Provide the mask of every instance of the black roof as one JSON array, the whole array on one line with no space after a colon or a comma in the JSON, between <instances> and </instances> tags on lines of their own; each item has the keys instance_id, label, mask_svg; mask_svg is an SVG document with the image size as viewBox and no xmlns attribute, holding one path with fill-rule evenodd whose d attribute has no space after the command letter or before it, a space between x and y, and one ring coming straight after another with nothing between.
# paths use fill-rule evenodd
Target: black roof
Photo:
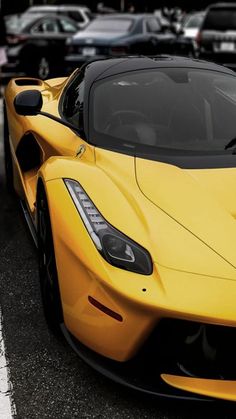
<instances>
[{"instance_id":1,"label":"black roof","mask_svg":"<svg viewBox=\"0 0 236 419\"><path fill-rule=\"evenodd\" d=\"M222 73L223 72L227 74L236 76L235 72L225 67L206 61L197 60L184 57L163 55L161 56L152 57L140 56L135 56L123 58L112 58L94 61L84 65L82 68L86 73L86 78L89 85L92 85L93 82L114 75L131 71L140 70L159 68L175 67L205 69L217 71Z\"/></svg>"}]
</instances>

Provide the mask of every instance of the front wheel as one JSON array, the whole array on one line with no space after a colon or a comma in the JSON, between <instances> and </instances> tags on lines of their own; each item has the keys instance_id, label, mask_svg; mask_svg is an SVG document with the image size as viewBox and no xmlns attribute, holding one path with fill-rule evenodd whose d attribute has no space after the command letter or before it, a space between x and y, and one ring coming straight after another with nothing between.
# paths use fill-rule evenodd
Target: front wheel
<instances>
[{"instance_id":1,"label":"front wheel","mask_svg":"<svg viewBox=\"0 0 236 419\"><path fill-rule=\"evenodd\" d=\"M57 271L55 255L52 232L48 205L45 191L41 187L38 194L37 203L38 231L38 247L39 269L40 283L42 300L45 318L50 330L56 335L61 335L61 330L60 325L63 321L63 315L60 294Z\"/></svg>"}]
</instances>

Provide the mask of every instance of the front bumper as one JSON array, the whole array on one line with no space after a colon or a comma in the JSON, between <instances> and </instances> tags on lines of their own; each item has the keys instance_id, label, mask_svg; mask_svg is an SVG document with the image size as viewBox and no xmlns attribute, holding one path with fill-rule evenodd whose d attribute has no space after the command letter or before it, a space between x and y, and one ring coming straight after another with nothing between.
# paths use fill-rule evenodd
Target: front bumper
<instances>
[{"instance_id":1,"label":"front bumper","mask_svg":"<svg viewBox=\"0 0 236 419\"><path fill-rule=\"evenodd\" d=\"M69 333L64 324L61 325L64 336L71 347L87 364L105 376L120 384L135 390L154 396L176 399L211 401L215 399L221 399L231 401L236 401L236 372L235 365L230 369L231 363L234 359L235 345L229 357L227 348L228 341L224 342L221 338L226 334L222 326L216 328L213 332L218 343L217 351L212 351L217 355L214 361L208 356L206 348L201 348L200 341L195 340L194 344L186 341L191 337L189 334L204 326L212 332L211 326L188 322L165 319L157 326L137 354L131 360L121 363L104 357L92 351L79 342ZM227 330L228 334L235 339L236 335L236 329ZM227 379L227 373L231 376L235 374L234 379ZM222 375L226 373L226 379ZM220 334L223 329L223 335Z\"/></svg>"},{"instance_id":2,"label":"front bumper","mask_svg":"<svg viewBox=\"0 0 236 419\"><path fill-rule=\"evenodd\" d=\"M203 385L209 380L216 382L223 380L234 382L236 378L236 369L230 373L230 365L224 365L224 359L234 359L235 350L231 355L219 345L227 339L227 350L236 339L236 284L236 274L234 269L226 264L219 258L219 266L225 266L225 279L167 268L155 263L152 275L141 275L116 268L107 263L97 251L86 230L61 180L54 179L47 182L47 187L59 281L66 330L69 331L68 339L77 352L86 360L84 352L88 351L95 361L86 361L105 374L119 382L152 394L177 396L186 398L186 392L200 394L207 397L228 397L218 387L212 395L212 385ZM200 388L196 383L196 390L189 390L186 383L174 382L173 377L183 377L187 381L191 375L200 380ZM214 348L208 353L204 348L204 334L197 331L203 326L207 329L207 347ZM220 360L215 361L214 349L220 348ZM185 340L194 340L194 344L186 347ZM63 204L58 207L58 195ZM212 334L213 328L217 328L217 333ZM180 387L185 391L181 396ZM97 301L97 306L90 302ZM222 338L217 341L217 334ZM200 338L192 339L199 334ZM99 369L95 364L102 365Z\"/></svg>"},{"instance_id":3,"label":"front bumper","mask_svg":"<svg viewBox=\"0 0 236 419\"><path fill-rule=\"evenodd\" d=\"M97 277L77 262L77 270L69 272L71 290L67 290L63 303L65 326L70 332L67 339L76 352L88 363L104 375L125 386L153 395L189 399L206 399L219 398L236 401L236 368L230 369L234 361L236 334L235 281L195 276L186 273L170 271L162 297L160 287L155 296L157 304L149 304L148 299L151 277L143 278L143 286L140 290L142 300L128 298L116 290L104 286ZM202 325L210 332L206 345L213 349L209 354L204 350L204 334L187 348L184 342L197 334ZM90 303L88 296L119 315L123 320L117 319ZM174 287L179 287L182 291L182 302ZM133 286L135 289L138 278L133 278ZM229 292L223 292L223 283ZM218 358L214 359L216 347ZM195 285L190 286L191 281L195 281ZM202 292L196 292L199 287ZM169 298L167 303L166 298L167 293ZM62 260L67 263L66 257ZM78 292L76 284L80 287ZM61 287L64 288L62 279Z\"/></svg>"},{"instance_id":4,"label":"front bumper","mask_svg":"<svg viewBox=\"0 0 236 419\"><path fill-rule=\"evenodd\" d=\"M132 390L138 391L151 396L162 397L174 399L179 399L201 401L212 401L212 399L203 395L199 396L190 393L192 392L182 390L182 389L168 383L169 376L162 376L156 362L152 366L151 362L152 360L149 355L145 350L148 346L147 344L134 359L125 363L120 363L104 357L89 349L71 335L63 323L61 327L62 332L67 342L79 357L90 366L101 374L115 382Z\"/></svg>"}]
</instances>

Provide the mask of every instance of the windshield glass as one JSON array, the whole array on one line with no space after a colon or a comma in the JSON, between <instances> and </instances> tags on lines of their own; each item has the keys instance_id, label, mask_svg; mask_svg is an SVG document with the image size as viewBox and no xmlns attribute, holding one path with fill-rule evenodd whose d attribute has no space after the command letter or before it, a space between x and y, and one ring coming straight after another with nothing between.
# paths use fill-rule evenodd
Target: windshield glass
<instances>
[{"instance_id":1,"label":"windshield glass","mask_svg":"<svg viewBox=\"0 0 236 419\"><path fill-rule=\"evenodd\" d=\"M211 9L207 15L203 25L203 29L208 30L222 30L224 31L229 30L236 30L236 8L230 8L222 9L224 8L221 8L217 9Z\"/></svg>"},{"instance_id":2,"label":"windshield glass","mask_svg":"<svg viewBox=\"0 0 236 419\"><path fill-rule=\"evenodd\" d=\"M175 154L220 154L225 153L225 146L236 137L236 77L223 73L206 70L179 68L165 68L153 70L135 71L107 78L94 84L92 92L92 109L90 133L91 142L112 149L119 149L142 153L156 154L164 150L168 153Z\"/></svg>"},{"instance_id":3,"label":"windshield glass","mask_svg":"<svg viewBox=\"0 0 236 419\"><path fill-rule=\"evenodd\" d=\"M116 19L112 18L114 19L96 19L89 24L86 28L86 31L91 32L116 32L123 33L128 32L132 24L132 20L130 19Z\"/></svg>"},{"instance_id":4,"label":"windshield glass","mask_svg":"<svg viewBox=\"0 0 236 419\"><path fill-rule=\"evenodd\" d=\"M32 22L36 20L35 15L29 14L25 14L20 17L14 16L13 17L6 20L6 28L8 33L13 32L13 33L17 32L17 33L22 31ZM41 15L38 16L41 17Z\"/></svg>"},{"instance_id":5,"label":"windshield glass","mask_svg":"<svg viewBox=\"0 0 236 419\"><path fill-rule=\"evenodd\" d=\"M187 28L199 28L201 24L203 19L203 15L195 15L190 17L189 17L184 24L184 27Z\"/></svg>"}]
</instances>

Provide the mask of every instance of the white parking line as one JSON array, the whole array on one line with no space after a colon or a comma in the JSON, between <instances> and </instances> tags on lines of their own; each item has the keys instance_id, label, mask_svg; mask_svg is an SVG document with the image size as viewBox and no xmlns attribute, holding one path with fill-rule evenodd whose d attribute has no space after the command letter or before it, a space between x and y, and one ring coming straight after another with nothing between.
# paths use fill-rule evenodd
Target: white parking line
<instances>
[{"instance_id":1,"label":"white parking line","mask_svg":"<svg viewBox=\"0 0 236 419\"><path fill-rule=\"evenodd\" d=\"M12 385L9 377L9 373L6 356L5 355L5 347L2 330L2 313L0 308L0 419L12 419L16 414L16 408L12 396Z\"/></svg>"}]
</instances>

